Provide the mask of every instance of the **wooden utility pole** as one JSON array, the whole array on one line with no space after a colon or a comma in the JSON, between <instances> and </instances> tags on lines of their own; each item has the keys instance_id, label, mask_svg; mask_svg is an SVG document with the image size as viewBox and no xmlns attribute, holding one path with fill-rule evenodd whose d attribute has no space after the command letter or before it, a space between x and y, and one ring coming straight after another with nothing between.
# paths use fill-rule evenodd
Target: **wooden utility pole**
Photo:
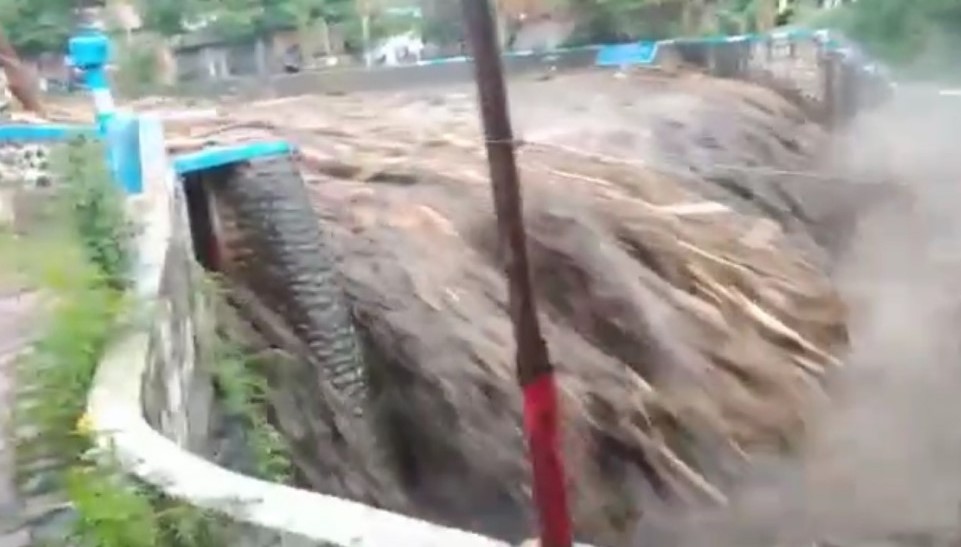
<instances>
[{"instance_id":1,"label":"wooden utility pole","mask_svg":"<svg viewBox=\"0 0 961 547\"><path fill-rule=\"evenodd\" d=\"M559 447L559 416L553 370L539 324L528 257L521 195L515 155L515 143L511 126L494 12L489 0L461 0L473 57L497 220L499 252L504 265L509 285L509 304L516 346L516 365L518 379L524 394L524 422L533 473L533 492L539 515L541 547L572 547L572 529L567 500L563 463Z\"/></svg>"}]
</instances>

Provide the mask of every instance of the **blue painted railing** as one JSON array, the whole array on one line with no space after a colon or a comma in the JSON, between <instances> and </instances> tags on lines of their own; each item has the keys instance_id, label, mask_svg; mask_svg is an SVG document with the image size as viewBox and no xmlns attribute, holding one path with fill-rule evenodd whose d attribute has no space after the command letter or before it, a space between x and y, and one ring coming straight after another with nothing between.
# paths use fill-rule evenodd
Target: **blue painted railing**
<instances>
[{"instance_id":1,"label":"blue painted railing","mask_svg":"<svg viewBox=\"0 0 961 547\"><path fill-rule=\"evenodd\" d=\"M0 128L0 141L22 143L31 142L40 143L63 142L80 136L93 137L98 136L97 129L92 126L57 124L34 125L30 124L2 124Z\"/></svg>"},{"instance_id":2,"label":"blue painted railing","mask_svg":"<svg viewBox=\"0 0 961 547\"><path fill-rule=\"evenodd\" d=\"M576 52L596 52L595 65L605 67L632 65L650 65L656 62L658 52L668 45L705 44L762 43L774 41L801 42L818 41L829 51L835 52L850 62L855 62L867 71L888 72L885 66L871 59L852 42L836 31L825 29L785 28L766 33L757 33L700 37L683 37L652 41L643 41L615 44L602 44L541 50L532 50L510 51L504 53L505 58L551 57ZM456 56L419 61L417 65L422 66L467 63L472 59L468 56Z\"/></svg>"},{"instance_id":3,"label":"blue painted railing","mask_svg":"<svg viewBox=\"0 0 961 547\"><path fill-rule=\"evenodd\" d=\"M65 124L0 124L0 141L6 142L47 144L68 141L78 137L87 137L105 140L108 165L116 180L129 195L137 195L143 191L143 176L141 162L141 149L139 141L141 119L136 116L116 112L105 69L109 54L109 41L103 34L93 30L84 30L70 40L68 48L71 63L83 71L85 81L94 101L96 116L95 125Z\"/></svg>"},{"instance_id":4,"label":"blue painted railing","mask_svg":"<svg viewBox=\"0 0 961 547\"><path fill-rule=\"evenodd\" d=\"M196 152L184 154L174 158L173 163L174 170L179 176L248 160L253 157L260 158L264 157L290 154L293 150L289 142L278 140L268 140L249 143L239 146L211 146Z\"/></svg>"},{"instance_id":5,"label":"blue painted railing","mask_svg":"<svg viewBox=\"0 0 961 547\"><path fill-rule=\"evenodd\" d=\"M598 52L597 66L614 66L616 59L622 65L638 64L642 65L655 63L657 51L667 46L676 45L698 45L749 44L776 42L800 43L813 41L821 44L825 49L836 53L849 62L853 62L868 71L887 71L886 67L869 57L852 42L836 31L825 29L788 28L761 34L747 34L665 39L666 40L594 46Z\"/></svg>"}]
</instances>

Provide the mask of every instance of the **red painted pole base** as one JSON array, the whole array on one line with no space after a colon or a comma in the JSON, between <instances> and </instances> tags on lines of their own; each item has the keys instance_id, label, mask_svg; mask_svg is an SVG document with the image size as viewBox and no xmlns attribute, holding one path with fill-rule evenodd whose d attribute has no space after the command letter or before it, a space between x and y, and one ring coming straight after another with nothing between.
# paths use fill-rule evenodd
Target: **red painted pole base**
<instances>
[{"instance_id":1,"label":"red painted pole base","mask_svg":"<svg viewBox=\"0 0 961 547\"><path fill-rule=\"evenodd\" d=\"M524 422L533 470L533 486L534 500L540 516L540 547L572 547L572 525L568 504L563 462L559 447L559 415L555 382L553 373L542 373L524 387Z\"/></svg>"}]
</instances>

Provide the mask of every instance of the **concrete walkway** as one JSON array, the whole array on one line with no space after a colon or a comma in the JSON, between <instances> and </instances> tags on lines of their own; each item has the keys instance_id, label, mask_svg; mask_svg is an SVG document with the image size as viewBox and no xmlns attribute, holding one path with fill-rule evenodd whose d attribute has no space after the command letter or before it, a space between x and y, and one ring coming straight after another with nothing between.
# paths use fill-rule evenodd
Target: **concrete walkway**
<instances>
[{"instance_id":1,"label":"concrete walkway","mask_svg":"<svg viewBox=\"0 0 961 547\"><path fill-rule=\"evenodd\" d=\"M35 293L0 287L0 547L22 547L30 544L26 530L16 528L16 517L18 505L15 493L14 468L14 455L9 440L9 430L14 398L14 368L17 357L26 349L31 335L34 313L37 305Z\"/></svg>"}]
</instances>

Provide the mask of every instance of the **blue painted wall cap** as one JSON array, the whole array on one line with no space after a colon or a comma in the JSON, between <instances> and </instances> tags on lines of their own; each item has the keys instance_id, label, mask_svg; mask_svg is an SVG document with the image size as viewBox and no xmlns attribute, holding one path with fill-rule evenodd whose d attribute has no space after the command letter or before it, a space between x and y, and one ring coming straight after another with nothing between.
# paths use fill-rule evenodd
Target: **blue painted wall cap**
<instances>
[{"instance_id":1,"label":"blue painted wall cap","mask_svg":"<svg viewBox=\"0 0 961 547\"><path fill-rule=\"evenodd\" d=\"M110 45L108 37L97 29L84 29L70 39L68 45L68 52L73 65L84 69L100 67L107 63L109 56Z\"/></svg>"}]
</instances>

